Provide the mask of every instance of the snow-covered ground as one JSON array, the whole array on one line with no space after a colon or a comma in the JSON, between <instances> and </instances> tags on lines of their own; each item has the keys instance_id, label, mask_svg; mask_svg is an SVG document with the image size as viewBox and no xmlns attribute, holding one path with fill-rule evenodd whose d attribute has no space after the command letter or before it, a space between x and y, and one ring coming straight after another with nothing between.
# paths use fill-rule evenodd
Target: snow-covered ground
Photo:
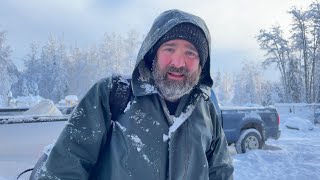
<instances>
[{"instance_id":1,"label":"snow-covered ground","mask_svg":"<svg viewBox=\"0 0 320 180\"><path fill-rule=\"evenodd\" d=\"M254 150L244 154L233 155L235 168L234 179L237 180L270 180L268 179L277 180L320 180L320 126L313 126L313 130L309 130L305 127L309 124L310 120L295 117L287 114L280 115L281 119L280 127L281 131L281 137L277 140L273 140L271 139L266 142L266 146L264 150ZM286 126L290 120L294 120L296 122L295 126L302 130L290 129Z\"/></svg>"},{"instance_id":2,"label":"snow-covered ground","mask_svg":"<svg viewBox=\"0 0 320 180\"><path fill-rule=\"evenodd\" d=\"M54 142L57 138L59 134L64 126L66 122L64 121L57 122L52 122L32 123L10 124L0 124L0 180L11 180L15 179L18 174L24 170L33 167L35 163L41 154L45 146ZM25 176L20 179L29 179Z\"/></svg>"},{"instance_id":3,"label":"snow-covered ground","mask_svg":"<svg viewBox=\"0 0 320 180\"><path fill-rule=\"evenodd\" d=\"M234 180L267 180L271 179L286 180L296 179L301 180L309 179L316 180L320 180L320 127L314 125L312 130L309 130L309 123L306 123L307 119L294 117L288 114L281 114L281 124L280 128L282 132L279 140L268 140L264 150L257 150L251 151L245 154L236 154L233 147L229 148L232 154L235 167ZM43 148L47 145L52 143L57 137L64 126L65 122L58 122L29 123L21 124L0 124L0 180L12 180L22 171L33 166L42 152ZM296 129L290 129L285 125L290 125L290 120L294 120ZM19 179L28 179L28 176L23 176Z\"/></svg>"}]
</instances>

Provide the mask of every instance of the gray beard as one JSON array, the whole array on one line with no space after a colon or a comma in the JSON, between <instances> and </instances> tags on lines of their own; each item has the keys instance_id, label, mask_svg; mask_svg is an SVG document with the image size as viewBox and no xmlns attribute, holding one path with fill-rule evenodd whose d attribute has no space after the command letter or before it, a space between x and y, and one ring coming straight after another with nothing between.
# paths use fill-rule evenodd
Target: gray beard
<instances>
[{"instance_id":1,"label":"gray beard","mask_svg":"<svg viewBox=\"0 0 320 180\"><path fill-rule=\"evenodd\" d=\"M165 69L161 71L158 66L155 59L154 63L153 70L152 72L155 84L160 92L164 98L164 99L169 101L174 102L178 100L184 95L190 92L193 88L198 82L200 77L201 72L201 68L197 71L193 73L191 73L185 68L177 68L170 66ZM169 73L167 72L176 72L183 73L185 77L185 79L181 81L172 80L168 78L167 74Z\"/></svg>"}]
</instances>

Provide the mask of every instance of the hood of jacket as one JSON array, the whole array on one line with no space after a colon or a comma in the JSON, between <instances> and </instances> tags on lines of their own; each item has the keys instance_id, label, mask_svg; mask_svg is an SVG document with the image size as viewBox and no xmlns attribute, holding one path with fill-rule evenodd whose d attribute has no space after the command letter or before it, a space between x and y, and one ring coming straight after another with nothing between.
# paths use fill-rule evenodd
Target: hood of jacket
<instances>
[{"instance_id":1,"label":"hood of jacket","mask_svg":"<svg viewBox=\"0 0 320 180\"><path fill-rule=\"evenodd\" d=\"M210 94L210 89L213 83L212 79L210 75L210 59L211 39L209 31L203 19L199 17L186 12L175 9L164 12L157 17L153 23L153 24L142 44L138 54L135 67L132 76L132 80L133 94L136 96L140 96L155 93L157 93L157 89L155 87L152 76L151 67L153 61L152 57L147 56L148 53L153 47L160 38L171 29L177 25L183 23L189 23L193 24L197 26L203 31L208 42L208 57L204 60L200 77L199 82L195 88L199 88L207 94Z\"/></svg>"}]
</instances>

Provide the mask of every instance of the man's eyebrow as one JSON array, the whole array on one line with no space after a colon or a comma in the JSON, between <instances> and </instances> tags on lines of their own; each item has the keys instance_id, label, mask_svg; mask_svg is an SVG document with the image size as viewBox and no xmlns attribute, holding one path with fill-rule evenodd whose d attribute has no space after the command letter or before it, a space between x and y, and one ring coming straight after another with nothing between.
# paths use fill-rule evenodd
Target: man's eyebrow
<instances>
[{"instance_id":1,"label":"man's eyebrow","mask_svg":"<svg viewBox=\"0 0 320 180\"><path fill-rule=\"evenodd\" d=\"M187 48L194 51L198 52L196 48L191 44L190 44L186 46L188 47Z\"/></svg>"},{"instance_id":2,"label":"man's eyebrow","mask_svg":"<svg viewBox=\"0 0 320 180\"><path fill-rule=\"evenodd\" d=\"M173 42L166 42L161 45L162 46L164 47L165 46L173 47L177 46L177 44ZM186 44L186 48L187 48L194 51L198 52L196 48L191 44L187 45Z\"/></svg>"},{"instance_id":3,"label":"man's eyebrow","mask_svg":"<svg viewBox=\"0 0 320 180\"><path fill-rule=\"evenodd\" d=\"M166 42L161 45L163 46L168 46L172 47L177 46L176 43L172 42L173 43L167 42Z\"/></svg>"}]
</instances>

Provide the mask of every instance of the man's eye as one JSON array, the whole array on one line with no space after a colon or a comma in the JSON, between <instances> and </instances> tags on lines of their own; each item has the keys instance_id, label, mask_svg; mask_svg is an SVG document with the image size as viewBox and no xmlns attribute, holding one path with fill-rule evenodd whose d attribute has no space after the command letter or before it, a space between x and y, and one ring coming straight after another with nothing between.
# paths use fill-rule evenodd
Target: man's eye
<instances>
[{"instance_id":1,"label":"man's eye","mask_svg":"<svg viewBox=\"0 0 320 180\"><path fill-rule=\"evenodd\" d=\"M186 54L187 55L191 57L197 57L199 55L191 51L187 51Z\"/></svg>"},{"instance_id":2,"label":"man's eye","mask_svg":"<svg viewBox=\"0 0 320 180\"><path fill-rule=\"evenodd\" d=\"M164 51L171 52L175 51L174 50L173 48L165 48Z\"/></svg>"}]
</instances>

